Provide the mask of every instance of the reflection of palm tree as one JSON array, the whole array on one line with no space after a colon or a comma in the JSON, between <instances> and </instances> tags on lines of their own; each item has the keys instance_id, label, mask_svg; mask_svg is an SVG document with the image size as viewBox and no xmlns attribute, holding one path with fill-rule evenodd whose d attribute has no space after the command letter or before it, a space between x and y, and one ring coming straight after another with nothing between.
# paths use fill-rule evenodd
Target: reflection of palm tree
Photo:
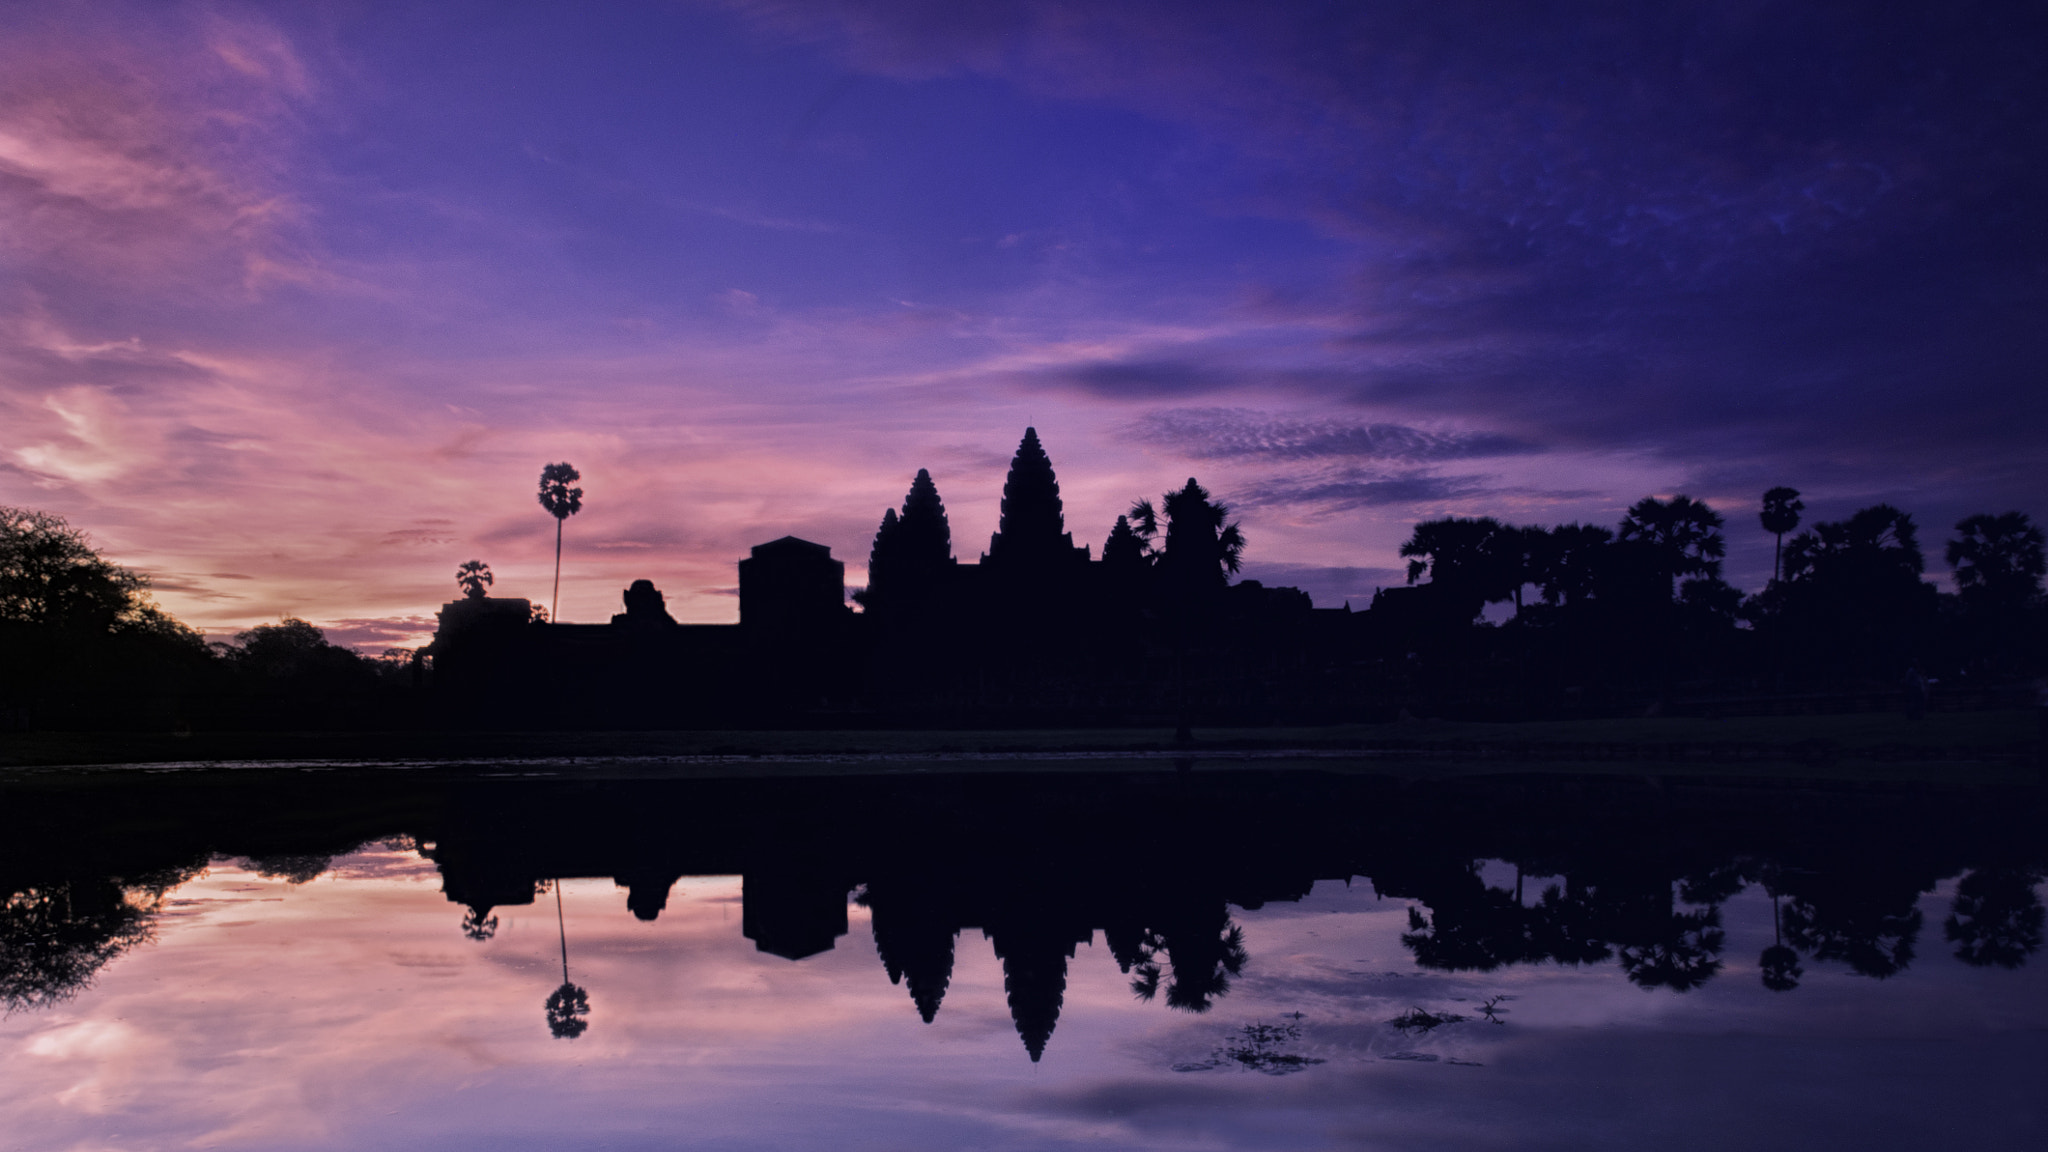
<instances>
[{"instance_id":1,"label":"reflection of palm tree","mask_svg":"<svg viewBox=\"0 0 2048 1152\"><path fill-rule=\"evenodd\" d=\"M499 926L499 918L491 913L489 907L484 905L473 905L468 908L462 920L461 929L466 938L476 941L486 941L493 938Z\"/></svg>"},{"instance_id":2,"label":"reflection of palm tree","mask_svg":"<svg viewBox=\"0 0 2048 1152\"><path fill-rule=\"evenodd\" d=\"M1201 916L1203 922L1180 925L1161 931L1145 930L1137 949L1142 957L1136 965L1131 989L1139 999L1150 1002L1164 985L1167 1007L1198 1013L1208 1011L1214 1000L1228 992L1231 978L1240 975L1247 958L1241 928L1231 923L1226 910L1217 924L1214 918ZM1167 958L1164 971L1156 957L1163 952Z\"/></svg>"},{"instance_id":3,"label":"reflection of palm tree","mask_svg":"<svg viewBox=\"0 0 2048 1152\"><path fill-rule=\"evenodd\" d=\"M1630 981L1644 988L1665 987L1681 992L1699 987L1719 971L1722 965L1717 955L1722 948L1725 936L1719 925L1719 908L1709 907L1698 912L1672 913L1660 934L1660 938L1622 945L1618 950L1619 963Z\"/></svg>"},{"instance_id":4,"label":"reflection of palm tree","mask_svg":"<svg viewBox=\"0 0 2048 1152\"><path fill-rule=\"evenodd\" d=\"M1774 931L1774 944L1762 952L1760 959L1761 982L1768 990L1779 992L1792 990L1798 987L1803 972L1797 952L1783 944L1779 897L1774 891L1772 895Z\"/></svg>"},{"instance_id":5,"label":"reflection of palm tree","mask_svg":"<svg viewBox=\"0 0 2048 1152\"><path fill-rule=\"evenodd\" d=\"M588 1027L588 1022L582 1018L590 1013L590 1005L587 993L570 982L567 959L565 921L562 908L561 884L558 878L554 885L558 909L558 931L560 936L563 982L547 999L545 1009L550 1032L554 1037L573 1039L581 1035Z\"/></svg>"},{"instance_id":6,"label":"reflection of palm tree","mask_svg":"<svg viewBox=\"0 0 2048 1152\"><path fill-rule=\"evenodd\" d=\"M1810 897L1795 897L1785 912L1785 931L1794 946L1817 959L1845 961L1855 973L1883 980L1905 970L1914 958L1916 939L1923 920L1920 911L1907 902L1916 892L1890 906L1873 899L1857 900L1858 893L1830 892L1839 902L1819 903Z\"/></svg>"}]
</instances>

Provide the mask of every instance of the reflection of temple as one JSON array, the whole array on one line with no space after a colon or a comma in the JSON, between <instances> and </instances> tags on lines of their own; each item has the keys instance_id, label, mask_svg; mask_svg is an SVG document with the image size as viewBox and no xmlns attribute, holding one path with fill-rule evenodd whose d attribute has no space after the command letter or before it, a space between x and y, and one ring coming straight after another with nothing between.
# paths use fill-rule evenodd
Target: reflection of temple
<instances>
[{"instance_id":1,"label":"reflection of temple","mask_svg":"<svg viewBox=\"0 0 2048 1152\"><path fill-rule=\"evenodd\" d=\"M741 875L744 906L734 930L764 954L799 962L842 945L852 899L868 910L880 966L928 1022L945 1004L963 934L977 932L1002 965L1006 1004L1028 1054L1041 1057L1058 1029L1074 963L1117 964L1137 995L1191 1012L1225 1001L1233 979L1259 962L1235 912L1302 897L1316 881L1367 877L1377 893L1411 909L1405 944L1425 969L1483 971L1528 963L1606 964L1637 985L1683 993L1756 956L1730 956L1719 907L1743 888L1762 885L1784 909L1756 977L1780 991L1821 965L1883 979L1945 950L1962 964L2023 967L2042 947L2045 799L2039 791L1813 792L1776 786L1664 787L1624 778L1465 778L1432 783L1324 771L1202 771L1139 770L763 779L490 781L420 773L262 774L10 782L0 823L0 1008L35 1008L74 994L122 950L145 945L159 897L217 853L252 858L269 874L300 881L357 844L405 833L425 846L471 937L489 938L494 907L530 905L546 879L611 877L632 917L658 920L680 876ZM1949 914L1937 930L1923 924L1917 902L1943 878L1959 876ZM1098 939L1107 955L1078 951Z\"/></svg>"},{"instance_id":2,"label":"reflection of temple","mask_svg":"<svg viewBox=\"0 0 2048 1152\"><path fill-rule=\"evenodd\" d=\"M1211 718L1345 717L1362 707L1346 680L1361 620L1346 609L1314 611L1306 593L1243 581L1204 592L1196 622L1163 619L1161 597L1171 574L1120 521L1097 560L1069 531L1055 470L1034 429L1026 429L1004 484L1000 522L978 564L955 560L943 501L928 472L919 471L900 511L888 510L875 537L859 614L845 604L844 565L823 545L788 536L755 547L739 566L739 625L677 625L652 581L635 581L609 624L532 623L526 601L485 598L445 604L433 646L436 692L446 710L479 722L572 726L744 725L829 719L857 711L901 722L1127 722L1197 708Z\"/></svg>"}]
</instances>

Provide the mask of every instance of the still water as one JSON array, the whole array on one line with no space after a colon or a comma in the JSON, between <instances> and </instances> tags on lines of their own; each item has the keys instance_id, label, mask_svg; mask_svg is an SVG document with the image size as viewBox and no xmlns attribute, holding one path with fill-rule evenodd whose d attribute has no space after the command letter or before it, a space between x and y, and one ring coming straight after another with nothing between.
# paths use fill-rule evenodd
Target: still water
<instances>
[{"instance_id":1,"label":"still water","mask_svg":"<svg viewBox=\"0 0 2048 1152\"><path fill-rule=\"evenodd\" d=\"M1343 775L1201 772L959 780L559 781L218 779L15 783L5 791L5 1018L0 1020L0 1149L305 1148L1909 1148L2041 1146L2048 1065L2048 984L2041 967L2043 861L2039 795L1700 787L1638 781L1405 783Z\"/></svg>"}]
</instances>

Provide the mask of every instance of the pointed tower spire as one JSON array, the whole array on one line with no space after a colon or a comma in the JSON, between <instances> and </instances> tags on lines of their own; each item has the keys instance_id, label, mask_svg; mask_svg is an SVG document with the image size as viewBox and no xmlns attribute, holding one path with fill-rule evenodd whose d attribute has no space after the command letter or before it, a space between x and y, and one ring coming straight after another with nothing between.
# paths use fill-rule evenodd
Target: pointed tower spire
<instances>
[{"instance_id":1,"label":"pointed tower spire","mask_svg":"<svg viewBox=\"0 0 2048 1152\"><path fill-rule=\"evenodd\" d=\"M1004 566L1035 567L1073 560L1078 552L1085 559L1085 549L1075 549L1071 535L1064 530L1063 504L1053 467L1039 440L1035 428L1028 426L1012 461L1003 492L999 530L992 538L986 561Z\"/></svg>"},{"instance_id":2,"label":"pointed tower spire","mask_svg":"<svg viewBox=\"0 0 2048 1152\"><path fill-rule=\"evenodd\" d=\"M919 469L907 494L899 520L903 560L907 567L922 572L942 567L951 560L950 529L941 497L927 469Z\"/></svg>"}]
</instances>

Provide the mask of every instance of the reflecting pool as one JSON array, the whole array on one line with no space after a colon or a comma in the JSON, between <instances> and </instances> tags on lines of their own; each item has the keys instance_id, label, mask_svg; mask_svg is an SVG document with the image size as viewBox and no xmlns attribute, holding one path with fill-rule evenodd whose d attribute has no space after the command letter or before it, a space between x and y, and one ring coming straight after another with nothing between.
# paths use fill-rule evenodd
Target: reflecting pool
<instances>
[{"instance_id":1,"label":"reflecting pool","mask_svg":"<svg viewBox=\"0 0 2048 1152\"><path fill-rule=\"evenodd\" d=\"M2038 789L1831 788L1590 777L1469 778L1431 783L1319 769L1190 769L714 779L479 778L473 773L232 773L14 778L1 787L0 1148L1743 1148L2039 1146L2048 1058L2048 980L2042 976L2043 806Z\"/></svg>"}]
</instances>

